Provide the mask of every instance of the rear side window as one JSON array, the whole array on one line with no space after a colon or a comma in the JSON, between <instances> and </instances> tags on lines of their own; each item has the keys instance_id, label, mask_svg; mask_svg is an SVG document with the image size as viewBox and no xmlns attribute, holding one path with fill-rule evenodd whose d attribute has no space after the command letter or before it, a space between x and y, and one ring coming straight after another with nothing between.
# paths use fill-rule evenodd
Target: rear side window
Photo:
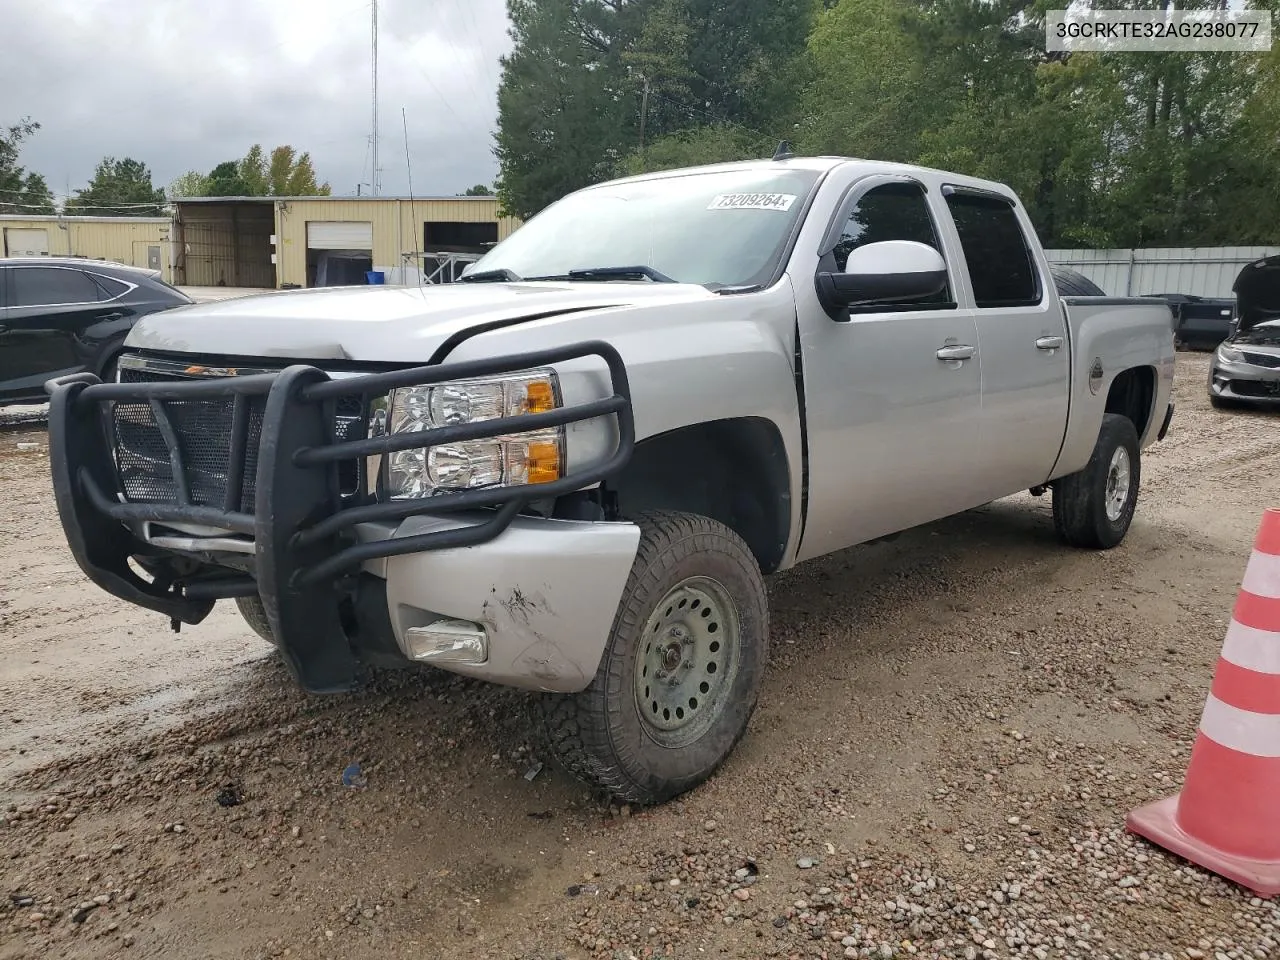
<instances>
[{"instance_id":1,"label":"rear side window","mask_svg":"<svg viewBox=\"0 0 1280 960\"><path fill-rule=\"evenodd\" d=\"M91 277L104 292L102 299L113 299L123 294L129 290L129 285L121 281L111 277L107 277L99 274L96 274Z\"/></svg>"},{"instance_id":2,"label":"rear side window","mask_svg":"<svg viewBox=\"0 0 1280 960\"><path fill-rule=\"evenodd\" d=\"M99 288L89 276L80 270L65 268L39 267L12 267L10 274L12 289L12 300L15 306L40 306L98 302L104 298Z\"/></svg>"},{"instance_id":3,"label":"rear side window","mask_svg":"<svg viewBox=\"0 0 1280 960\"><path fill-rule=\"evenodd\" d=\"M977 306L981 308L1033 305L1041 301L1040 285L1029 248L1012 204L998 198L954 192L947 200L964 252Z\"/></svg>"}]
</instances>

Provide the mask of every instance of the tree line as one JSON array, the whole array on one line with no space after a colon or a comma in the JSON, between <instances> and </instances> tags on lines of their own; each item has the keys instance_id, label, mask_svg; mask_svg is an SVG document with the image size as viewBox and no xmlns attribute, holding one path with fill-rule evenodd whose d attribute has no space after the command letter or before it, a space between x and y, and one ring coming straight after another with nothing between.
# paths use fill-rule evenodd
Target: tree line
<instances>
[{"instance_id":1,"label":"tree line","mask_svg":"<svg viewBox=\"0 0 1280 960\"><path fill-rule=\"evenodd\" d=\"M192 170L175 179L167 189L155 187L149 166L133 158L106 157L98 163L89 184L58 204L44 177L18 163L22 144L40 129L39 123L26 118L0 132L0 213L21 214L53 214L113 216L163 216L170 200L185 197L220 196L330 196L329 183L319 183L309 152L298 153L291 145L277 146L268 156L260 145L254 144L243 158L220 163L207 174Z\"/></svg>"},{"instance_id":2,"label":"tree line","mask_svg":"<svg viewBox=\"0 0 1280 960\"><path fill-rule=\"evenodd\" d=\"M1280 43L1268 53L1046 53L1043 2L1007 0L507 0L514 48L503 60L495 153L501 166L497 192L505 211L526 218L572 189L620 175L693 164L768 156L783 138L803 153L919 163L1007 182L1019 192L1046 245L1060 247L1182 246L1280 243ZM1107 6L1159 10L1168 0L1124 0ZM1221 6L1213 0L1182 0L1179 9ZM1277 9L1277 0L1254 1L1251 7Z\"/></svg>"}]
</instances>

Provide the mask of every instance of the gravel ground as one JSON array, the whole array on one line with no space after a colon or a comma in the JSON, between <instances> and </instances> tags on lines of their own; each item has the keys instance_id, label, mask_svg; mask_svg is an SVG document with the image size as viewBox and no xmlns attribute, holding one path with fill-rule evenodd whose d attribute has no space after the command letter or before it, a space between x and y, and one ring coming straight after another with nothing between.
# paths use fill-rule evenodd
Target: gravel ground
<instances>
[{"instance_id":1,"label":"gravel ground","mask_svg":"<svg viewBox=\"0 0 1280 960\"><path fill-rule=\"evenodd\" d=\"M584 958L1094 957L1211 960L1280 956L1280 909L1123 833L1126 811L1177 790L1261 509L1280 497L1280 448L1274 415L1214 412L1204 399L1205 355L1180 354L1173 433L1144 458L1144 493L1127 543L1105 554L1067 550L1054 541L1047 500L1015 497L876 546L846 551L771 579L774 646L759 710L740 748L712 781L679 801L651 811L607 807L546 763L525 727L526 695L434 673L382 675L356 696L307 698L224 603L205 624L174 637L162 621L111 599L84 581L64 547L48 488L47 463L38 431L0 433L0 475L6 492L0 535L0 856L4 857L0 958L485 957ZM344 786L342 772L359 762L357 786Z\"/></svg>"}]
</instances>

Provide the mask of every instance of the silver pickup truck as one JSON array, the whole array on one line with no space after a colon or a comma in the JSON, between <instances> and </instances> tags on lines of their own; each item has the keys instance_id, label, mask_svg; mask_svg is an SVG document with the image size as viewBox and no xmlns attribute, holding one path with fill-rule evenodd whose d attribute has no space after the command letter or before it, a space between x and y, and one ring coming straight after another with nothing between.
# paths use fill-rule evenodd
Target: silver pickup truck
<instances>
[{"instance_id":1,"label":"silver pickup truck","mask_svg":"<svg viewBox=\"0 0 1280 960\"><path fill-rule=\"evenodd\" d=\"M199 624L219 599L232 599L309 692L348 691L367 665L425 665L536 691L550 745L568 770L623 801L662 802L705 780L742 737L756 703L770 638L764 575L1024 491L1052 493L1054 526L1068 545L1109 549L1125 537L1138 499L1141 451L1169 429L1175 352L1170 308L1160 300L1061 297L1025 210L1007 186L930 169L842 158L797 158L782 150L775 159L670 171L592 186L554 203L482 258L459 283L423 288L338 288L276 293L178 308L140 321L129 336L115 384L84 373L51 383L50 448L56 501L70 546L86 575L105 590L183 624Z\"/></svg>"}]
</instances>

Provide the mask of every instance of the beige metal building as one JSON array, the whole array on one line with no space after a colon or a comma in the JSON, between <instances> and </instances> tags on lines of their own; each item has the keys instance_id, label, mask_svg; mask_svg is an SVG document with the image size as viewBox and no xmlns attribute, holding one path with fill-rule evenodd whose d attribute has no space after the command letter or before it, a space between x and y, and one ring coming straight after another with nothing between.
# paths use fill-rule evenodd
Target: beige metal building
<instances>
[{"instance_id":1,"label":"beige metal building","mask_svg":"<svg viewBox=\"0 0 1280 960\"><path fill-rule=\"evenodd\" d=\"M171 280L170 219L143 217L0 215L0 256L74 256L105 260L160 270L166 280Z\"/></svg>"},{"instance_id":2,"label":"beige metal building","mask_svg":"<svg viewBox=\"0 0 1280 960\"><path fill-rule=\"evenodd\" d=\"M519 220L499 217L495 197L409 198L405 197L339 198L218 197L181 199L174 202L175 283L188 286L284 288L366 284L368 272L382 272L385 283L450 282L464 266L519 227Z\"/></svg>"}]
</instances>

